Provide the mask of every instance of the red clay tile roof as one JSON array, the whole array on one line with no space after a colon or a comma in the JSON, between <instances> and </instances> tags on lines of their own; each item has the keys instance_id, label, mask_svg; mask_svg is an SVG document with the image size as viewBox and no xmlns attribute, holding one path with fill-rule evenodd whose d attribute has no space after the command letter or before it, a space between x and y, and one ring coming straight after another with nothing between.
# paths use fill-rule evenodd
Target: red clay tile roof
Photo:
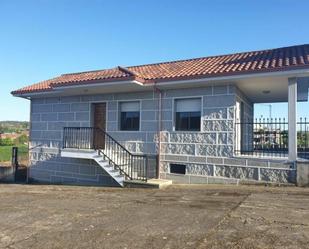
<instances>
[{"instance_id":1,"label":"red clay tile roof","mask_svg":"<svg viewBox=\"0 0 309 249\"><path fill-rule=\"evenodd\" d=\"M207 57L176 61L136 66L131 66L126 68L118 67L112 69L108 69L93 71L68 74L64 74L58 77L31 85L12 92L12 94L18 94L52 90L54 87L81 84L127 80L136 80L144 84L163 81L185 79L206 78L241 74L246 73L252 73L282 71L303 68L309 68L309 44L273 49L258 51L246 52L233 54Z\"/></svg>"}]
</instances>

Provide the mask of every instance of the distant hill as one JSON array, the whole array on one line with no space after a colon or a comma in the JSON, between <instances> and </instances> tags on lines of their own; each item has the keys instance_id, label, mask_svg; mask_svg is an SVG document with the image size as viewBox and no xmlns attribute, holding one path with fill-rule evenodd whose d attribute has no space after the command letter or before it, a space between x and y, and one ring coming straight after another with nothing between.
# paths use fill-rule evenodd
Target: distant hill
<instances>
[{"instance_id":1,"label":"distant hill","mask_svg":"<svg viewBox=\"0 0 309 249\"><path fill-rule=\"evenodd\" d=\"M0 133L15 132L21 132L25 130L29 129L29 122L25 121L0 121Z\"/></svg>"}]
</instances>

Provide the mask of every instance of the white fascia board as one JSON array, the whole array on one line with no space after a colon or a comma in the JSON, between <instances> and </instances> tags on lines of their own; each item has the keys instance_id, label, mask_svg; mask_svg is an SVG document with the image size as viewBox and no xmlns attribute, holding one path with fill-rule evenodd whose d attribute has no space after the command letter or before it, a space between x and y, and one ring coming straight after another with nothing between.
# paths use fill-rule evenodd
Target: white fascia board
<instances>
[{"instance_id":1,"label":"white fascia board","mask_svg":"<svg viewBox=\"0 0 309 249\"><path fill-rule=\"evenodd\" d=\"M18 94L11 94L15 97L19 97L29 99L32 97L38 97L42 95L53 94L59 91L41 91L39 92L26 93Z\"/></svg>"},{"instance_id":2,"label":"white fascia board","mask_svg":"<svg viewBox=\"0 0 309 249\"><path fill-rule=\"evenodd\" d=\"M54 86L52 91L44 91L29 93L17 94L13 94L13 96L18 97L25 98L38 97L43 95L59 93L63 92L63 90L71 89L86 88L84 87L90 88L94 88L100 86L108 86L119 85L119 86L127 84L136 84L144 87L151 86L149 85L145 85L138 81L135 80L131 81L124 81L95 83L91 84L92 83L76 85L66 86Z\"/></svg>"},{"instance_id":3,"label":"white fascia board","mask_svg":"<svg viewBox=\"0 0 309 249\"><path fill-rule=\"evenodd\" d=\"M140 85L144 87L145 87L149 86L147 84L145 85L144 83L134 80L135 81L131 81L134 83Z\"/></svg>"},{"instance_id":4,"label":"white fascia board","mask_svg":"<svg viewBox=\"0 0 309 249\"><path fill-rule=\"evenodd\" d=\"M135 81L122 81L110 82L92 83L80 84L76 85L60 86L54 86L53 89L61 90L62 89L70 89L75 88L73 89L80 88L86 88L84 87L91 88L101 86L110 86L117 85L130 84L132 83L137 84L137 81L133 80ZM139 81L139 85L144 85L140 83Z\"/></svg>"}]
</instances>

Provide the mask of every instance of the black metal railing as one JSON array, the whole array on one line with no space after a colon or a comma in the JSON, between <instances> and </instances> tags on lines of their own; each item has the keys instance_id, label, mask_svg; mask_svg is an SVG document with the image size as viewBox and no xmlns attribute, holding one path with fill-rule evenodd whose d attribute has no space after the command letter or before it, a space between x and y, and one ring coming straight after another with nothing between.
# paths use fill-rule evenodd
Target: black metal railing
<instances>
[{"instance_id":1,"label":"black metal railing","mask_svg":"<svg viewBox=\"0 0 309 249\"><path fill-rule=\"evenodd\" d=\"M273 119L258 119L241 122L236 122L235 127L235 155L241 155L267 156L272 157L288 157L288 121L284 118L275 118ZM306 118L301 118L297 123L297 145L298 157L301 158L309 159L309 120Z\"/></svg>"},{"instance_id":2,"label":"black metal railing","mask_svg":"<svg viewBox=\"0 0 309 249\"><path fill-rule=\"evenodd\" d=\"M64 127L63 134L63 148L85 149L94 149L95 147L95 139L94 141L95 128L91 127Z\"/></svg>"},{"instance_id":3,"label":"black metal railing","mask_svg":"<svg viewBox=\"0 0 309 249\"><path fill-rule=\"evenodd\" d=\"M134 154L129 151L122 145L107 133L101 129L92 127L65 127L63 133L63 148L82 149L92 149L97 150L99 154L103 156L103 158L109 161L109 163L119 170L127 179L147 181L148 178L152 177L156 174L148 167L152 162L157 160L156 156L150 155L138 154Z\"/></svg>"}]
</instances>

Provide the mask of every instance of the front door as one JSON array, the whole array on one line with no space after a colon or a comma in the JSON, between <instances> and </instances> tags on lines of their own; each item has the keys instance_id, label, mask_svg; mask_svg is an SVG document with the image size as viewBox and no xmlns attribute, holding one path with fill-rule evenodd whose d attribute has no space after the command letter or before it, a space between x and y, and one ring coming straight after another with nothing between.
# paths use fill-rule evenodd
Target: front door
<instances>
[{"instance_id":1,"label":"front door","mask_svg":"<svg viewBox=\"0 0 309 249\"><path fill-rule=\"evenodd\" d=\"M105 147L105 134L101 131L105 131L106 129L106 103L97 103L93 104L93 127L95 128L94 131L94 147L97 149L104 149Z\"/></svg>"}]
</instances>

